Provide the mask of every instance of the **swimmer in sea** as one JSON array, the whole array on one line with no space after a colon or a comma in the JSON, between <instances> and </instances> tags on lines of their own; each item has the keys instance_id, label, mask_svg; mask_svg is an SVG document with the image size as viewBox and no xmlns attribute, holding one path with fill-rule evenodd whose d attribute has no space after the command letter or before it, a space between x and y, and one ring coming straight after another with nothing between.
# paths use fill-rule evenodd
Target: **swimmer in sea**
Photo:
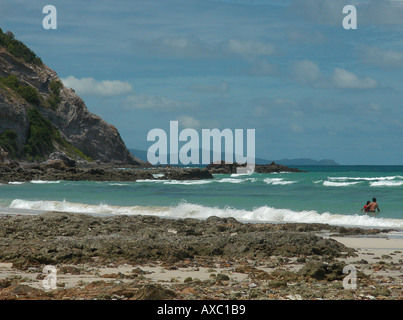
<instances>
[{"instance_id":1,"label":"swimmer in sea","mask_svg":"<svg viewBox=\"0 0 403 320\"><path fill-rule=\"evenodd\" d=\"M365 206L361 209L361 213L364 209L366 213L367 212L369 211L369 205L371 202L372 201L367 201L366 205L363 205Z\"/></svg>"},{"instance_id":2,"label":"swimmer in sea","mask_svg":"<svg viewBox=\"0 0 403 320\"><path fill-rule=\"evenodd\" d=\"M367 211L373 213L377 211L380 212L379 206L378 205L376 201L376 198L373 198L371 203L369 203L368 208L370 209Z\"/></svg>"}]
</instances>

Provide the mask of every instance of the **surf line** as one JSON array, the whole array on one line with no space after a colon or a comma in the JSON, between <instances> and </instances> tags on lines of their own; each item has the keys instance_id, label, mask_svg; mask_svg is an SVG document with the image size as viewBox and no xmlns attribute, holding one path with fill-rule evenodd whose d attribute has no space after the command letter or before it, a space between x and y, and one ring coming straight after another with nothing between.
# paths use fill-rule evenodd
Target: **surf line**
<instances>
[{"instance_id":1,"label":"surf line","mask_svg":"<svg viewBox=\"0 0 403 320\"><path fill-rule=\"evenodd\" d=\"M237 164L246 164L246 166L237 168L237 173L242 174L253 173L255 168L255 129L246 129L246 156L244 156L244 129L238 129L233 130L226 128L221 131L217 128L211 129L201 129L201 140L199 134L195 129L189 128L184 129L179 132L179 128L178 121L170 121L169 140L169 163L168 160L168 136L165 130L158 128L151 129L147 136L147 140L156 142L148 148L147 159L152 165L163 164L176 165L180 162L183 166L191 164L196 165L207 165L211 163L210 154L213 153L213 164L220 164L222 161L222 139L224 139L225 145L224 151L225 164L232 164L234 159ZM201 163L200 160L200 139L201 141ZM179 142L186 142L179 148Z\"/></svg>"}]
</instances>

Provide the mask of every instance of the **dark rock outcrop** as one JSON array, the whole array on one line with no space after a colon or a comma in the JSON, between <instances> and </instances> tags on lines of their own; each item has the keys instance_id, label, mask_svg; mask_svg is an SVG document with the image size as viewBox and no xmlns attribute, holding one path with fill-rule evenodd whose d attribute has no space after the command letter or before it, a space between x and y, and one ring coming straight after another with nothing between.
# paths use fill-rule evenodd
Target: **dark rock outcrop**
<instances>
[{"instance_id":1,"label":"dark rock outcrop","mask_svg":"<svg viewBox=\"0 0 403 320\"><path fill-rule=\"evenodd\" d=\"M173 167L169 169L166 169L166 172L163 178L163 179L180 180L193 180L208 179L212 179L214 178L211 173L207 169L191 168L177 168Z\"/></svg>"},{"instance_id":2,"label":"dark rock outcrop","mask_svg":"<svg viewBox=\"0 0 403 320\"><path fill-rule=\"evenodd\" d=\"M245 167L245 165L236 163L228 164L223 161L218 164L210 163L206 168L210 173L215 174L230 174L237 173L237 169L240 168ZM289 167L272 162L271 164L261 165L256 164L255 167L254 172L259 173L269 173L290 172L304 172L300 170L295 168L289 168Z\"/></svg>"},{"instance_id":3,"label":"dark rock outcrop","mask_svg":"<svg viewBox=\"0 0 403 320\"><path fill-rule=\"evenodd\" d=\"M271 256L295 257L315 255L337 257L344 252L355 254L353 250L332 239L325 239L310 232L296 231L296 224L288 230L282 230L280 225L262 224L243 224L232 218L211 217L205 221L193 219L164 219L153 216L117 216L100 218L87 215L50 212L38 216L6 217L1 218L0 231L0 261L12 262L17 266L22 266L42 264L79 263L92 261L95 256L101 261L109 261L134 263L156 261L176 262L195 257L210 257L219 256L229 258L256 259L267 259Z\"/></svg>"},{"instance_id":4,"label":"dark rock outcrop","mask_svg":"<svg viewBox=\"0 0 403 320\"><path fill-rule=\"evenodd\" d=\"M47 163L49 163L57 161L63 162L66 167L74 167L76 166L76 162L75 160L70 158L63 153L61 152L54 152L51 154L50 155Z\"/></svg>"},{"instance_id":5,"label":"dark rock outcrop","mask_svg":"<svg viewBox=\"0 0 403 320\"><path fill-rule=\"evenodd\" d=\"M2 147L0 145L0 162L4 162L6 160L7 156L8 153L4 151Z\"/></svg>"},{"instance_id":6,"label":"dark rock outcrop","mask_svg":"<svg viewBox=\"0 0 403 320\"><path fill-rule=\"evenodd\" d=\"M319 261L308 261L305 265L299 272L301 274L307 277L313 278L317 280L322 280L326 279L330 281L337 280L341 280L346 276L343 272L343 268L347 264L339 262L335 262L330 264Z\"/></svg>"},{"instance_id":7,"label":"dark rock outcrop","mask_svg":"<svg viewBox=\"0 0 403 320\"><path fill-rule=\"evenodd\" d=\"M38 164L29 164L23 165L16 163L10 162L5 165L0 165L0 183L6 183L15 181L24 182L29 182L33 180L38 180L53 181L57 180L72 181L135 181L140 179L157 180L163 180L167 179L174 180L190 180L213 179L211 173L205 169L193 168L189 169L173 168L139 168L135 166L131 168L125 168L123 170L112 165L88 164L84 166L75 165L75 161L61 155L54 155L55 159Z\"/></svg>"}]
</instances>

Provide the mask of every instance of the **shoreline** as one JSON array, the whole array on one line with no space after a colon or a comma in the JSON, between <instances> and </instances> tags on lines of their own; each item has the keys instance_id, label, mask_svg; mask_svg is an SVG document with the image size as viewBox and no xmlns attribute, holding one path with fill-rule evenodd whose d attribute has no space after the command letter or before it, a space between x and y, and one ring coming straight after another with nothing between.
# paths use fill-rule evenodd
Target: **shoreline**
<instances>
[{"instance_id":1,"label":"shoreline","mask_svg":"<svg viewBox=\"0 0 403 320\"><path fill-rule=\"evenodd\" d=\"M0 249L12 245L13 249L1 255L0 262L0 299L44 299L49 300L82 299L115 300L138 299L166 299L193 300L208 299L231 300L314 300L318 299L335 300L392 300L403 299L403 239L393 239L388 232L329 226L318 224L296 224L242 223L230 218L211 217L202 222L195 219L179 219L165 220L150 216L124 217L96 217L85 215L47 212L37 216L1 216L0 236ZM346 265L353 265L358 271L357 290L344 290L342 268ZM43 286L43 266L53 264L57 271L56 289L45 290ZM161 251L140 260L146 250ZM58 230L42 230L39 225L49 225ZM28 247L31 255L25 264L28 252L22 247ZM134 244L144 247L133 250ZM92 254L95 249L104 253ZM22 234L30 235L21 239Z\"/></svg>"},{"instance_id":2,"label":"shoreline","mask_svg":"<svg viewBox=\"0 0 403 320\"><path fill-rule=\"evenodd\" d=\"M324 222L306 222L284 221L270 221L248 220L233 218L241 223L246 224L270 224L274 225L295 224L313 224L311 225L319 224L328 225L337 228L355 229L372 230L387 230L389 238L391 236L390 232L396 232L393 236L399 239L403 239L403 227L389 227L373 225L355 225L335 224L331 224ZM0 217L13 216L37 216L49 212L53 212L77 214L89 215L95 217L113 217L121 215L122 216L133 216L130 214L98 213L80 212L73 212L50 210L25 209L6 207L0 206ZM153 216L162 219L176 220L185 219L182 217L176 217L145 214L142 216ZM210 217L201 218L196 217L195 219L204 221ZM364 233L361 237L367 237ZM142 214L134 214L140 216Z\"/></svg>"},{"instance_id":3,"label":"shoreline","mask_svg":"<svg viewBox=\"0 0 403 320\"><path fill-rule=\"evenodd\" d=\"M169 179L172 180L193 180L214 179L214 174L221 173L237 173L236 168L242 168L243 166L236 163L232 164L217 164L203 165L203 167L183 167L167 165L153 166L149 164L143 166L139 165L110 164L104 163L87 163L79 165L75 160L69 159L65 160L57 159L39 163L0 162L0 183L21 182L28 182L33 180L56 181L54 180L77 181L105 181L126 182L146 179L157 180ZM255 165L255 172L269 174L283 172L304 172L298 169L277 164L273 163L264 165Z\"/></svg>"}]
</instances>

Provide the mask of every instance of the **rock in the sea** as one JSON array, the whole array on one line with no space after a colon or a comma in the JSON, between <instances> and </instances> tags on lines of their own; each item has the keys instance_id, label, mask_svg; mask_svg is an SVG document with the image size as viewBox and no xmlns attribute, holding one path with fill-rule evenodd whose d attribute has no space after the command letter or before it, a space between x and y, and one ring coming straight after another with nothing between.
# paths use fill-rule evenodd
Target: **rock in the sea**
<instances>
[{"instance_id":1,"label":"rock in the sea","mask_svg":"<svg viewBox=\"0 0 403 320\"><path fill-rule=\"evenodd\" d=\"M213 174L230 174L237 173L237 169L246 166L236 163L228 164L223 161L217 164L211 163L205 168ZM261 165L255 165L255 172L260 173L268 173L289 172L302 172L301 170L294 168L289 168L289 167L272 162L271 164Z\"/></svg>"},{"instance_id":2,"label":"rock in the sea","mask_svg":"<svg viewBox=\"0 0 403 320\"><path fill-rule=\"evenodd\" d=\"M208 179L212 179L214 178L210 171L204 168L205 169L195 168L170 168L168 169L167 169L165 174L164 179L179 180L193 180Z\"/></svg>"}]
</instances>

